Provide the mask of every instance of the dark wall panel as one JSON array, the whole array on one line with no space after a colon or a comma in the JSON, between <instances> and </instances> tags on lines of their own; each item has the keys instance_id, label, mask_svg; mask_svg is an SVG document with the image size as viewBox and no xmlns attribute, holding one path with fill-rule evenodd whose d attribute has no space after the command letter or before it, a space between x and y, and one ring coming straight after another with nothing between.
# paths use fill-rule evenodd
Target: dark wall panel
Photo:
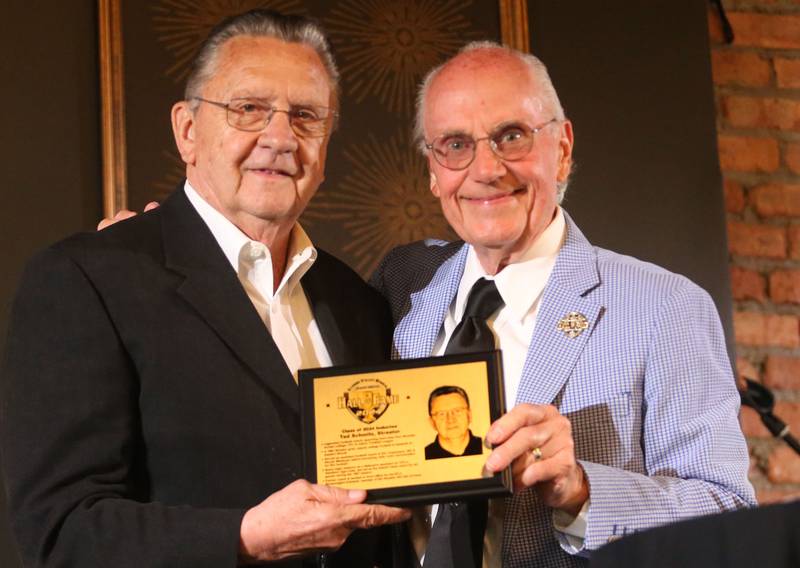
<instances>
[{"instance_id":1,"label":"dark wall panel","mask_svg":"<svg viewBox=\"0 0 800 568\"><path fill-rule=\"evenodd\" d=\"M3 32L0 36L0 68L3 74L0 90L3 125L0 129L0 200L0 346L5 343L9 304L25 261L39 248L70 233L91 228L100 217L101 205L97 63L96 4L95 0L72 0L68 2L29 2L21 0L5 0L3 7ZM15 568L20 564L12 546L5 508L5 495L2 491L0 500L0 567Z\"/></svg>"},{"instance_id":2,"label":"dark wall panel","mask_svg":"<svg viewBox=\"0 0 800 568\"><path fill-rule=\"evenodd\" d=\"M734 354L722 184L717 158L715 117L705 3L695 0L653 0L642 2L627 0L553 2L549 0L528 0L531 48L548 66L568 116L574 121L576 170L564 204L593 243L650 261L690 277L712 294L726 329L729 353Z\"/></svg>"}]
</instances>

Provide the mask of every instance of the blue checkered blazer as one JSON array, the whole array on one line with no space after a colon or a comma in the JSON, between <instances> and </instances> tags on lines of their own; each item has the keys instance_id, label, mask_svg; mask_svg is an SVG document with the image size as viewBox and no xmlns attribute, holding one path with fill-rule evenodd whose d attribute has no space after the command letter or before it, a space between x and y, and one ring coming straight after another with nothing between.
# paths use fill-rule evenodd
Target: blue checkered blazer
<instances>
[{"instance_id":1,"label":"blue checkered blazer","mask_svg":"<svg viewBox=\"0 0 800 568\"><path fill-rule=\"evenodd\" d=\"M574 556L563 551L553 527L552 514L537 499L534 491L522 491L508 501L504 528L503 565L509 567L584 566L589 552L621 536L681 519L756 504L748 478L748 451L737 419L739 401L716 308L706 292L686 278L641 261L592 246L566 213L567 235L543 295L516 403L554 404L571 420L576 454L588 477L591 501L583 550ZM429 356L459 284L467 255L467 245L429 240L400 247L387 254L371 281L389 299L395 320L394 357L409 358ZM576 310L589 320L589 328L572 340L556 328L561 318Z\"/></svg>"}]
</instances>

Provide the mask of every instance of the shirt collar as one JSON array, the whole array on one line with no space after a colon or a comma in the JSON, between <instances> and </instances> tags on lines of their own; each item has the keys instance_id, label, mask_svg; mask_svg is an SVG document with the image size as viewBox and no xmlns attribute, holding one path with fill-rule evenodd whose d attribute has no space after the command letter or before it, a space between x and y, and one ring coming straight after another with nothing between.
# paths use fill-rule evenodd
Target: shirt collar
<instances>
[{"instance_id":1,"label":"shirt collar","mask_svg":"<svg viewBox=\"0 0 800 568\"><path fill-rule=\"evenodd\" d=\"M190 202L206 224L231 265L238 275L244 276L241 261L252 262L261 258L268 260L271 282L271 257L269 249L257 241L253 241L220 212L208 203L191 185L187 180L184 185L184 190ZM284 287L289 294L316 259L317 252L310 239L299 223L295 223L290 234L287 255L286 270L275 294L279 294Z\"/></svg>"},{"instance_id":2,"label":"shirt collar","mask_svg":"<svg viewBox=\"0 0 800 568\"><path fill-rule=\"evenodd\" d=\"M518 261L508 265L495 275L488 275L482 267L473 246L469 246L464 272L459 287L454 308L455 321L460 321L470 291L474 283L481 278L493 279L507 308L508 315L521 321L528 313L546 285L565 236L565 221L562 209L557 206L555 216L543 233L525 250Z\"/></svg>"}]
</instances>

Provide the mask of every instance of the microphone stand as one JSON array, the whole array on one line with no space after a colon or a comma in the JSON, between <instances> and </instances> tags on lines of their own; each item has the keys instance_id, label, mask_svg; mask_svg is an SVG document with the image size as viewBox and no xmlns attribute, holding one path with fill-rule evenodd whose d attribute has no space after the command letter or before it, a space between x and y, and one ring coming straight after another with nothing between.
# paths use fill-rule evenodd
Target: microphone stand
<instances>
[{"instance_id":1,"label":"microphone stand","mask_svg":"<svg viewBox=\"0 0 800 568\"><path fill-rule=\"evenodd\" d=\"M767 387L756 381L745 378L746 388L740 391L741 400L743 405L750 407L757 411L763 423L773 436L784 441L800 456L800 443L790 432L790 427L773 413L774 405L774 395Z\"/></svg>"}]
</instances>

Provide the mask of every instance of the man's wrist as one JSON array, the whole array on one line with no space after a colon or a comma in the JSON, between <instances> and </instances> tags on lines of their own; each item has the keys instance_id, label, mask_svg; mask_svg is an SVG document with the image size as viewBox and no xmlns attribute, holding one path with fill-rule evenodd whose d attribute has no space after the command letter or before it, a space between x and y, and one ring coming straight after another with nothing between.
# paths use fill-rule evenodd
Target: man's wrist
<instances>
[{"instance_id":1,"label":"man's wrist","mask_svg":"<svg viewBox=\"0 0 800 568\"><path fill-rule=\"evenodd\" d=\"M264 557L264 546L263 537L259 538L259 531L254 520L254 509L249 509L242 518L240 529L239 547L238 556L240 563L245 564L254 564Z\"/></svg>"},{"instance_id":2,"label":"man's wrist","mask_svg":"<svg viewBox=\"0 0 800 568\"><path fill-rule=\"evenodd\" d=\"M588 481L585 472L578 463L577 470L578 481L576 482L577 488L571 498L570 498L556 508L574 518L580 513L585 503L588 501L590 494Z\"/></svg>"}]
</instances>

